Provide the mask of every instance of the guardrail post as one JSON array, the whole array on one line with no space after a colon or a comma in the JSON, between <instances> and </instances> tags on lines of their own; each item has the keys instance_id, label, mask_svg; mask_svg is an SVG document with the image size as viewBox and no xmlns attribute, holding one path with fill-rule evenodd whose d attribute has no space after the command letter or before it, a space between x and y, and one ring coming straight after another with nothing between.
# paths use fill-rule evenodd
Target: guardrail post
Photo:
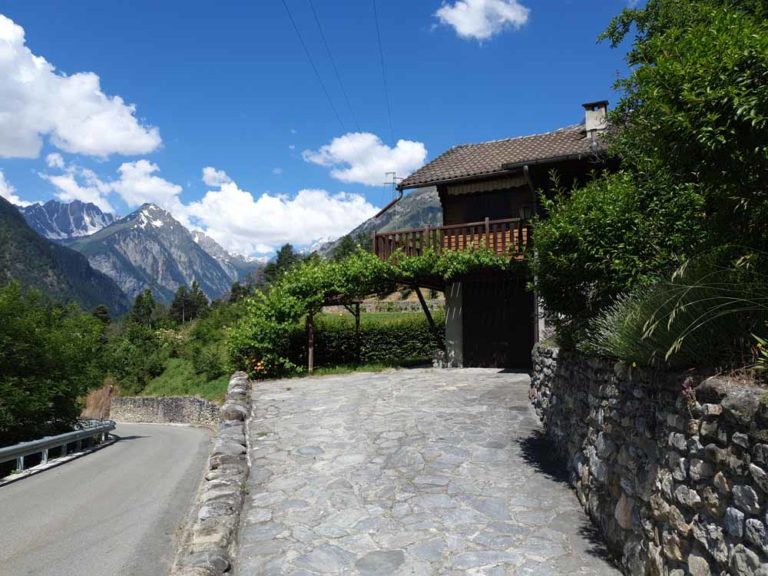
<instances>
[{"instance_id":1,"label":"guardrail post","mask_svg":"<svg viewBox=\"0 0 768 576\"><path fill-rule=\"evenodd\" d=\"M20 472L24 470L24 460L25 460L24 456L20 456L16 458L16 472Z\"/></svg>"},{"instance_id":2,"label":"guardrail post","mask_svg":"<svg viewBox=\"0 0 768 576\"><path fill-rule=\"evenodd\" d=\"M42 452L42 457L41 464L47 464L48 462L48 449L44 449Z\"/></svg>"}]
</instances>

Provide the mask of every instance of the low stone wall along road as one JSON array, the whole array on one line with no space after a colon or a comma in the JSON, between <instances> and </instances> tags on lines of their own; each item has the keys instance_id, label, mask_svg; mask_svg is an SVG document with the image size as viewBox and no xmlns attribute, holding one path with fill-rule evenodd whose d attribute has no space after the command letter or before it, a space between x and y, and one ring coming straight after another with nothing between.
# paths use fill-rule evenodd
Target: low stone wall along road
<instances>
[{"instance_id":1,"label":"low stone wall along road","mask_svg":"<svg viewBox=\"0 0 768 576\"><path fill-rule=\"evenodd\" d=\"M381 373L255 383L252 397L253 417L249 425L252 463L248 497L241 521L236 567L238 576L261 574L458 575L613 575L619 573L605 557L605 549L555 462L528 399L529 376L482 369L450 370L415 369Z\"/></svg>"},{"instance_id":2,"label":"low stone wall along road","mask_svg":"<svg viewBox=\"0 0 768 576\"><path fill-rule=\"evenodd\" d=\"M185 520L202 476L211 433L204 429L178 426L118 424L115 434L121 438L116 443L86 456L0 488L0 573L4 576L159 576L167 573L173 560L178 530Z\"/></svg>"}]
</instances>

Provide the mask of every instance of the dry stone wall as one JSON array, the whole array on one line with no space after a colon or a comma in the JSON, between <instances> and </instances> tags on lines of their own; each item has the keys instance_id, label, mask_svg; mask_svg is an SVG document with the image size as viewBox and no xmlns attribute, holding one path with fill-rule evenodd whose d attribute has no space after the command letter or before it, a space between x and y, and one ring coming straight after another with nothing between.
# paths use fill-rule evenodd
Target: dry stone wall
<instances>
[{"instance_id":1,"label":"dry stone wall","mask_svg":"<svg viewBox=\"0 0 768 576\"><path fill-rule=\"evenodd\" d=\"M225 403L221 408L217 434L211 454L208 460L206 474L194 510L195 516L186 534L172 571L171 576L219 576L232 571L232 554L244 500L245 485L249 472L249 464L247 458L246 422L250 415L250 383L245 372L236 372L230 379Z\"/></svg>"},{"instance_id":2,"label":"dry stone wall","mask_svg":"<svg viewBox=\"0 0 768 576\"><path fill-rule=\"evenodd\" d=\"M712 377L699 383L694 375L662 373L582 357L539 345L534 352L534 369L530 396L546 431L566 462L569 474L583 507L600 528L625 573L635 575L657 575L674 576L719 574L768 576L768 408L763 390L734 386Z\"/></svg>"},{"instance_id":3,"label":"dry stone wall","mask_svg":"<svg viewBox=\"0 0 768 576\"><path fill-rule=\"evenodd\" d=\"M203 399L187 396L180 396L176 397L115 397L111 398L110 418L119 422L146 423L180 423L206 426L217 425L219 418L219 408L216 404Z\"/></svg>"}]
</instances>

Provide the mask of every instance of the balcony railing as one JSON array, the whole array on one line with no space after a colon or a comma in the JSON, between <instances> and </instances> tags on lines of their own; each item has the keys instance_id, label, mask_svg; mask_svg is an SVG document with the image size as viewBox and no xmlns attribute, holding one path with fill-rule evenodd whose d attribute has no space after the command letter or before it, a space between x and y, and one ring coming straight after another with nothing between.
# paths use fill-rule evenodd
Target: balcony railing
<instances>
[{"instance_id":1,"label":"balcony railing","mask_svg":"<svg viewBox=\"0 0 768 576\"><path fill-rule=\"evenodd\" d=\"M464 251L485 246L497 254L521 258L523 249L531 240L531 225L527 221L516 218L514 219L490 220L437 227L399 230L374 234L373 239L374 253L382 259L386 260L399 249L405 256L417 256L429 249L439 252L444 251Z\"/></svg>"}]
</instances>

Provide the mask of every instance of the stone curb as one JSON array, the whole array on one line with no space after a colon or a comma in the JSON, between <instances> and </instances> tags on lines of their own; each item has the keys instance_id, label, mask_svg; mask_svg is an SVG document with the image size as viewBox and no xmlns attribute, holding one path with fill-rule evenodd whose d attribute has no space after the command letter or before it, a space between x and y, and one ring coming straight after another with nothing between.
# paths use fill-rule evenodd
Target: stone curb
<instances>
[{"instance_id":1,"label":"stone curb","mask_svg":"<svg viewBox=\"0 0 768 576\"><path fill-rule=\"evenodd\" d=\"M244 500L245 485L249 472L249 464L247 458L246 422L250 411L250 383L245 372L235 372L230 379L225 402L220 411L220 421L213 448L208 460L205 477L194 507L195 513L176 559L170 576L220 576L230 571L234 544Z\"/></svg>"}]
</instances>

